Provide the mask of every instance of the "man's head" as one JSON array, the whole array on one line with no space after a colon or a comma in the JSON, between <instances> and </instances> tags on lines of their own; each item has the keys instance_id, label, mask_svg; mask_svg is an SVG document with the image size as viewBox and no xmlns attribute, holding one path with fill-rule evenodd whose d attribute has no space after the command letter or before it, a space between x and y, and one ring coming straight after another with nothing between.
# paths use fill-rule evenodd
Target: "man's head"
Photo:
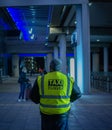
<instances>
[{"instance_id":1,"label":"man's head","mask_svg":"<svg viewBox=\"0 0 112 130\"><path fill-rule=\"evenodd\" d=\"M61 71L61 67L62 63L61 60L57 59L53 59L50 64L50 71Z\"/></svg>"}]
</instances>

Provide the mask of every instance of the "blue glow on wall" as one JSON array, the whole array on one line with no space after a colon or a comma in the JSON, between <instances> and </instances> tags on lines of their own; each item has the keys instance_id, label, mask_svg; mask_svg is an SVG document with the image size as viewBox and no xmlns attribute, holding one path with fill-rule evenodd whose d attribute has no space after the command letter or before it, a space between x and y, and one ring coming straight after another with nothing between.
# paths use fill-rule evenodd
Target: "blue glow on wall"
<instances>
[{"instance_id":1,"label":"blue glow on wall","mask_svg":"<svg viewBox=\"0 0 112 130\"><path fill-rule=\"evenodd\" d=\"M67 53L66 56L69 57L74 57L74 53Z\"/></svg>"},{"instance_id":2,"label":"blue glow on wall","mask_svg":"<svg viewBox=\"0 0 112 130\"><path fill-rule=\"evenodd\" d=\"M21 57L42 57L47 56L47 54L41 53L39 54L17 54Z\"/></svg>"},{"instance_id":3,"label":"blue glow on wall","mask_svg":"<svg viewBox=\"0 0 112 130\"><path fill-rule=\"evenodd\" d=\"M10 57L12 55L10 54L6 53L4 54L0 54L0 57Z\"/></svg>"},{"instance_id":4,"label":"blue glow on wall","mask_svg":"<svg viewBox=\"0 0 112 130\"><path fill-rule=\"evenodd\" d=\"M24 25L26 24L24 23L23 22L22 17L21 13L22 13L20 9L16 8L12 8L10 7L8 8L7 9L7 10L15 23L19 31L20 30L21 31L23 35L23 39L27 41L30 40L30 36L28 32L28 28L27 30Z\"/></svg>"}]
</instances>

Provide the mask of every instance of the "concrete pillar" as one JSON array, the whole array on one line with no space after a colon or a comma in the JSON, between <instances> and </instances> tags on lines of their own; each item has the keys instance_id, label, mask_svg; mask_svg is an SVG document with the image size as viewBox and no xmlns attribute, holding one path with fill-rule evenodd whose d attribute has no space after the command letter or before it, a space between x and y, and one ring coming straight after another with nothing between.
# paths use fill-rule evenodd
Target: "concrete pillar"
<instances>
[{"instance_id":1,"label":"concrete pillar","mask_svg":"<svg viewBox=\"0 0 112 130\"><path fill-rule=\"evenodd\" d=\"M108 72L108 47L104 47L104 72Z\"/></svg>"},{"instance_id":2,"label":"concrete pillar","mask_svg":"<svg viewBox=\"0 0 112 130\"><path fill-rule=\"evenodd\" d=\"M60 58L62 62L62 69L61 67L62 72L66 74L67 72L66 71L67 67L66 56L66 42L65 35L61 35L59 39L59 43L60 53Z\"/></svg>"},{"instance_id":3,"label":"concrete pillar","mask_svg":"<svg viewBox=\"0 0 112 130\"><path fill-rule=\"evenodd\" d=\"M44 63L44 68L47 72L47 57L45 55L44 60L45 65Z\"/></svg>"},{"instance_id":4,"label":"concrete pillar","mask_svg":"<svg viewBox=\"0 0 112 130\"><path fill-rule=\"evenodd\" d=\"M54 49L54 58L58 59L58 46L55 46Z\"/></svg>"},{"instance_id":5,"label":"concrete pillar","mask_svg":"<svg viewBox=\"0 0 112 130\"><path fill-rule=\"evenodd\" d=\"M94 52L93 54L92 52L92 72L99 72L99 53L98 52Z\"/></svg>"},{"instance_id":6,"label":"concrete pillar","mask_svg":"<svg viewBox=\"0 0 112 130\"><path fill-rule=\"evenodd\" d=\"M77 65L77 47L74 47L74 77L76 84L77 82L77 74L78 76L77 71L78 73L77 69L78 65L77 67L78 63Z\"/></svg>"},{"instance_id":7,"label":"concrete pillar","mask_svg":"<svg viewBox=\"0 0 112 130\"><path fill-rule=\"evenodd\" d=\"M80 88L82 92L82 93L87 94L90 92L90 31L89 14L89 8L87 3L85 3L81 5L76 5L76 19L77 23L76 26L77 38L77 42L76 51L77 55L76 55L77 57L75 61L76 61L76 70L75 70L77 74L78 75L74 77L77 77L77 83Z\"/></svg>"},{"instance_id":8,"label":"concrete pillar","mask_svg":"<svg viewBox=\"0 0 112 130\"><path fill-rule=\"evenodd\" d=\"M50 72L50 63L52 59L52 53L48 53L50 54L47 54L46 59L46 71L49 72Z\"/></svg>"},{"instance_id":9,"label":"concrete pillar","mask_svg":"<svg viewBox=\"0 0 112 130\"><path fill-rule=\"evenodd\" d=\"M4 39L4 33L1 29L0 32L0 53L3 54L5 50Z\"/></svg>"},{"instance_id":10,"label":"concrete pillar","mask_svg":"<svg viewBox=\"0 0 112 130\"><path fill-rule=\"evenodd\" d=\"M0 63L2 66L0 69L0 78L3 74L3 57L1 53L0 55Z\"/></svg>"},{"instance_id":11,"label":"concrete pillar","mask_svg":"<svg viewBox=\"0 0 112 130\"><path fill-rule=\"evenodd\" d=\"M4 55L4 65L3 69L4 71L4 75L7 75L8 73L8 56L6 55Z\"/></svg>"},{"instance_id":12,"label":"concrete pillar","mask_svg":"<svg viewBox=\"0 0 112 130\"><path fill-rule=\"evenodd\" d=\"M19 75L19 56L17 55L13 55L12 58L12 73L14 77L18 77Z\"/></svg>"}]
</instances>

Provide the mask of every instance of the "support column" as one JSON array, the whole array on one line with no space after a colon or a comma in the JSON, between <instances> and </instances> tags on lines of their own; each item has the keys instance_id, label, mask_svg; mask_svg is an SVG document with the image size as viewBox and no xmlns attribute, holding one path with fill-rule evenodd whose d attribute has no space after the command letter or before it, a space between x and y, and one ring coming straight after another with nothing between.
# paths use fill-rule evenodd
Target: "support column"
<instances>
[{"instance_id":1,"label":"support column","mask_svg":"<svg viewBox=\"0 0 112 130\"><path fill-rule=\"evenodd\" d=\"M66 42L65 35L61 35L59 40L60 54L60 58L62 62L62 69L61 67L62 72L66 74L67 72L66 71L67 67L66 58Z\"/></svg>"},{"instance_id":2,"label":"support column","mask_svg":"<svg viewBox=\"0 0 112 130\"><path fill-rule=\"evenodd\" d=\"M8 56L6 55L4 55L4 65L3 69L4 71L4 75L8 75Z\"/></svg>"},{"instance_id":3,"label":"support column","mask_svg":"<svg viewBox=\"0 0 112 130\"><path fill-rule=\"evenodd\" d=\"M12 58L12 73L14 77L18 77L19 75L19 56L17 55L13 55Z\"/></svg>"},{"instance_id":4,"label":"support column","mask_svg":"<svg viewBox=\"0 0 112 130\"><path fill-rule=\"evenodd\" d=\"M44 68L47 72L47 57L45 55L44 60L45 65L44 63Z\"/></svg>"},{"instance_id":5,"label":"support column","mask_svg":"<svg viewBox=\"0 0 112 130\"><path fill-rule=\"evenodd\" d=\"M92 72L99 72L99 53L98 52L94 52L93 54L92 52Z\"/></svg>"},{"instance_id":6,"label":"support column","mask_svg":"<svg viewBox=\"0 0 112 130\"><path fill-rule=\"evenodd\" d=\"M0 32L0 54L4 54L5 49L4 42L4 33L1 29Z\"/></svg>"},{"instance_id":7,"label":"support column","mask_svg":"<svg viewBox=\"0 0 112 130\"><path fill-rule=\"evenodd\" d=\"M47 53L46 62L46 71L49 72L50 72L50 63L52 59L52 54L50 52L48 55Z\"/></svg>"},{"instance_id":8,"label":"support column","mask_svg":"<svg viewBox=\"0 0 112 130\"><path fill-rule=\"evenodd\" d=\"M55 46L54 49L54 58L58 59L58 46Z\"/></svg>"},{"instance_id":9,"label":"support column","mask_svg":"<svg viewBox=\"0 0 112 130\"><path fill-rule=\"evenodd\" d=\"M77 82L77 74L78 76L77 71L78 73L77 68L77 64L78 66L77 61L77 47L74 47L74 77L76 84Z\"/></svg>"},{"instance_id":10,"label":"support column","mask_svg":"<svg viewBox=\"0 0 112 130\"><path fill-rule=\"evenodd\" d=\"M77 25L76 23L77 39L77 44L76 51L77 55L76 62L77 66L76 64L77 77L76 75L77 79L77 83L78 85L81 89L82 93L87 94L90 92L90 31L89 14L89 10L88 5L89 4L85 3L81 5L76 5L76 17Z\"/></svg>"},{"instance_id":11,"label":"support column","mask_svg":"<svg viewBox=\"0 0 112 130\"><path fill-rule=\"evenodd\" d=\"M104 72L108 72L108 47L104 47Z\"/></svg>"}]
</instances>

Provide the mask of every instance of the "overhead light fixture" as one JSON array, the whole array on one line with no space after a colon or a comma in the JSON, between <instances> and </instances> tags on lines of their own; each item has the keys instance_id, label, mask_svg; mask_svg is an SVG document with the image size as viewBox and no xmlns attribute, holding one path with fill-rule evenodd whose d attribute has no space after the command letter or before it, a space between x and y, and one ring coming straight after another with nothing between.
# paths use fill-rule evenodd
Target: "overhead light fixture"
<instances>
[{"instance_id":1,"label":"overhead light fixture","mask_svg":"<svg viewBox=\"0 0 112 130\"><path fill-rule=\"evenodd\" d=\"M88 2L90 3L87 5L91 6L92 4L92 2Z\"/></svg>"},{"instance_id":2,"label":"overhead light fixture","mask_svg":"<svg viewBox=\"0 0 112 130\"><path fill-rule=\"evenodd\" d=\"M32 23L35 23L35 20L32 20Z\"/></svg>"},{"instance_id":3,"label":"overhead light fixture","mask_svg":"<svg viewBox=\"0 0 112 130\"><path fill-rule=\"evenodd\" d=\"M34 39L34 34L32 34L31 37L31 39Z\"/></svg>"},{"instance_id":4,"label":"overhead light fixture","mask_svg":"<svg viewBox=\"0 0 112 130\"><path fill-rule=\"evenodd\" d=\"M67 28L66 33L68 36L69 32L69 28Z\"/></svg>"},{"instance_id":5,"label":"overhead light fixture","mask_svg":"<svg viewBox=\"0 0 112 130\"><path fill-rule=\"evenodd\" d=\"M20 34L19 39L21 40L23 37L23 33L21 31Z\"/></svg>"},{"instance_id":6,"label":"overhead light fixture","mask_svg":"<svg viewBox=\"0 0 112 130\"><path fill-rule=\"evenodd\" d=\"M36 12L34 11L32 11L32 16L35 16L36 14Z\"/></svg>"},{"instance_id":7,"label":"overhead light fixture","mask_svg":"<svg viewBox=\"0 0 112 130\"><path fill-rule=\"evenodd\" d=\"M34 6L30 6L30 9L34 9Z\"/></svg>"},{"instance_id":8,"label":"overhead light fixture","mask_svg":"<svg viewBox=\"0 0 112 130\"><path fill-rule=\"evenodd\" d=\"M100 39L95 40L98 42L100 42Z\"/></svg>"},{"instance_id":9,"label":"overhead light fixture","mask_svg":"<svg viewBox=\"0 0 112 130\"><path fill-rule=\"evenodd\" d=\"M48 29L50 26L48 23L47 25Z\"/></svg>"},{"instance_id":10,"label":"overhead light fixture","mask_svg":"<svg viewBox=\"0 0 112 130\"><path fill-rule=\"evenodd\" d=\"M48 42L46 42L45 45L46 47L48 44Z\"/></svg>"},{"instance_id":11,"label":"overhead light fixture","mask_svg":"<svg viewBox=\"0 0 112 130\"><path fill-rule=\"evenodd\" d=\"M32 27L29 31L29 34L33 33L32 32Z\"/></svg>"},{"instance_id":12,"label":"overhead light fixture","mask_svg":"<svg viewBox=\"0 0 112 130\"><path fill-rule=\"evenodd\" d=\"M48 40L48 37L46 35L46 40Z\"/></svg>"},{"instance_id":13,"label":"overhead light fixture","mask_svg":"<svg viewBox=\"0 0 112 130\"><path fill-rule=\"evenodd\" d=\"M74 24L77 24L77 21L74 21Z\"/></svg>"}]
</instances>

